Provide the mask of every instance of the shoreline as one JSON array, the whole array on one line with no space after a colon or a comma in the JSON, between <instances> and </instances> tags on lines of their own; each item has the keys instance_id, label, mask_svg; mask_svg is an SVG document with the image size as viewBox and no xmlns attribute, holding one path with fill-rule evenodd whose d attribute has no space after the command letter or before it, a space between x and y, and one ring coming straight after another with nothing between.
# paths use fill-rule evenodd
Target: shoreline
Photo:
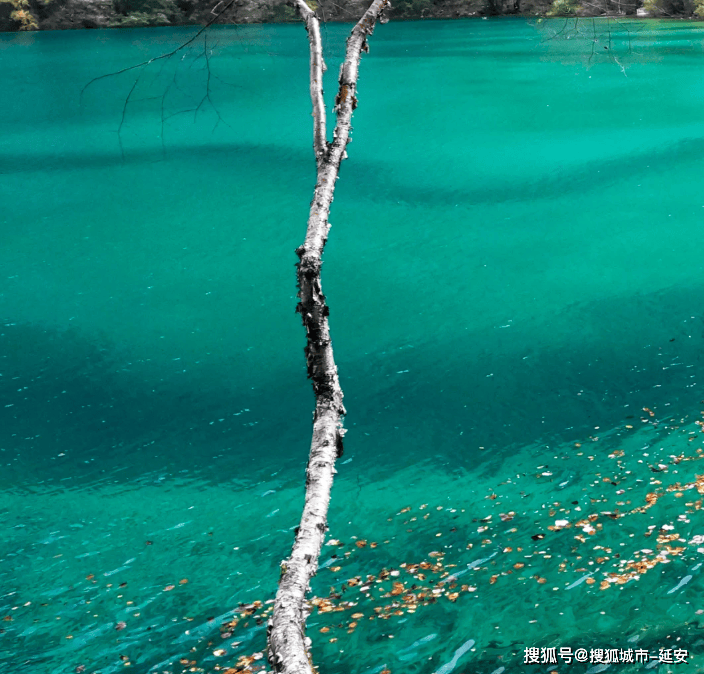
<instances>
[{"instance_id":1,"label":"shoreline","mask_svg":"<svg viewBox=\"0 0 704 674\"><path fill-rule=\"evenodd\" d=\"M212 20L212 13L219 3L212 7L213 0L190 0L0 0L0 32L156 27L201 26ZM577 5L575 0L444 0L397 0L388 17L394 21L516 18L531 19L566 18L612 18L622 20L649 20L704 21L704 16L697 16L695 12L704 13L704 0L694 0L686 13L678 14L659 12L655 3L664 0L644 0L646 7L631 5L637 11L626 14L612 9L623 5L612 0L601 0L606 11L586 11ZM292 9L284 4L270 5L260 0L239 0L214 25L282 24L299 22ZM327 1L318 5L327 22L340 23L351 22L364 11L363 4L356 0L351 0L343 7L337 4L327 7ZM643 0L636 0L636 5L643 5ZM649 6L653 10L645 14Z\"/></svg>"}]
</instances>

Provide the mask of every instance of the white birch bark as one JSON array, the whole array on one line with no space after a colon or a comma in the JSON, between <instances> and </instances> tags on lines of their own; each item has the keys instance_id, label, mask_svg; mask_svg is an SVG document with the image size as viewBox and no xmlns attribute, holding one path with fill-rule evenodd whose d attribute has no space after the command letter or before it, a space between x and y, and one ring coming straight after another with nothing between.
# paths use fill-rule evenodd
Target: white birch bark
<instances>
[{"instance_id":1,"label":"white birch bark","mask_svg":"<svg viewBox=\"0 0 704 674\"><path fill-rule=\"evenodd\" d=\"M368 51L366 41L389 0L374 0L348 37L346 55L340 71L339 90L334 104L337 120L331 144L327 140L322 81L324 66L318 18L303 0L294 0L308 31L310 47L310 88L314 121L314 147L318 170L304 244L296 250L299 260L297 270L300 301L296 310L301 314L307 334L306 358L309 377L312 381L316 402L311 446L306 476L305 504L290 557L282 562L282 570L272 616L268 625L268 660L274 672L282 674L314 674L309 648L311 641L305 635L305 624L310 608L306 601L310 580L317 572L319 556L327 528L327 515L336 460L342 452L344 406L342 392L334 359L328 321L329 311L322 291L320 275L323 251L330 227L328 218L341 161L346 157L345 148L350 139L351 119L357 103L356 95L358 71L362 50Z\"/></svg>"}]
</instances>

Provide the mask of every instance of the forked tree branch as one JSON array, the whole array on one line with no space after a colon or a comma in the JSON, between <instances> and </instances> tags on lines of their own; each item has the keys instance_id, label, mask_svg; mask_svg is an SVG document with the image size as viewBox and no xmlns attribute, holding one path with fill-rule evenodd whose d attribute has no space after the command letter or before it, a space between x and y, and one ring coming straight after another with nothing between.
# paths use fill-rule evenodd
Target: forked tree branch
<instances>
[{"instance_id":1,"label":"forked tree branch","mask_svg":"<svg viewBox=\"0 0 704 674\"><path fill-rule=\"evenodd\" d=\"M346 56L340 71L339 89L335 102L337 117L332 144L325 139L325 120L322 99L322 55L318 19L303 0L294 0L308 28L311 51L311 92L314 119L314 144L318 165L317 180L309 216L305 241L296 251L299 258L297 269L300 302L297 307L307 332L306 361L316 400L312 438L306 477L305 505L290 556L283 564L272 617L268 625L268 658L273 671L279 674L314 674L309 648L311 642L305 635L305 623L310 610L306 601L310 580L317 572L319 556L327 529L327 516L336 460L342 453L344 431L342 420L345 414L342 392L334 359L328 321L329 310L321 286L322 255L330 227L328 218L340 165L346 155L345 148L350 139L351 119L357 103L356 92L361 51L368 51L366 41L390 0L375 0L352 30L347 42Z\"/></svg>"}]
</instances>

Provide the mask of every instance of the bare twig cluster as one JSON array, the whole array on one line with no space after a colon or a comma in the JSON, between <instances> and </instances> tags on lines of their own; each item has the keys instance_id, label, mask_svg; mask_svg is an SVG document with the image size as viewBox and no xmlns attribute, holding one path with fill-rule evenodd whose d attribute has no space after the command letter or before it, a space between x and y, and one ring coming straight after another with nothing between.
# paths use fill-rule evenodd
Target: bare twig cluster
<instances>
[{"instance_id":1,"label":"bare twig cluster","mask_svg":"<svg viewBox=\"0 0 704 674\"><path fill-rule=\"evenodd\" d=\"M123 159L124 153L122 135L130 105L138 101L151 100L160 100L160 113L162 150L165 151L164 137L165 133L165 123L171 118L184 114L193 113L194 121L207 103L217 116L217 120L213 128L213 133L221 123L229 126L213 101L211 83L213 78L220 79L212 71L210 63L214 47L209 46L207 30L223 16L235 4L236 0L223 1L216 5L212 11L213 17L188 39L170 51L110 73L106 73L90 80L82 89L80 93L81 102L86 91L94 84L105 79L136 71L137 75L123 103L120 120L117 130L118 141ZM148 67L157 62L161 62L161 68L157 74L157 78L161 75L165 63L174 56L196 42L203 35L202 50L195 58L191 66L203 57L206 76L203 95L195 106L167 113L166 100L173 89L180 89L177 79L178 72L174 73L172 81L166 86L160 95L146 98L134 98L142 78Z\"/></svg>"},{"instance_id":2,"label":"bare twig cluster","mask_svg":"<svg viewBox=\"0 0 704 674\"><path fill-rule=\"evenodd\" d=\"M620 59L624 56L634 53L633 41L642 28L639 23L620 19L613 16L607 16L602 18L565 17L563 22L557 29L552 29L544 39L545 41L578 39L584 41L588 46L589 52L587 63L590 67L595 58L604 58L617 65L623 74L627 77L626 68ZM600 6L583 0L583 4L600 10Z\"/></svg>"}]
</instances>

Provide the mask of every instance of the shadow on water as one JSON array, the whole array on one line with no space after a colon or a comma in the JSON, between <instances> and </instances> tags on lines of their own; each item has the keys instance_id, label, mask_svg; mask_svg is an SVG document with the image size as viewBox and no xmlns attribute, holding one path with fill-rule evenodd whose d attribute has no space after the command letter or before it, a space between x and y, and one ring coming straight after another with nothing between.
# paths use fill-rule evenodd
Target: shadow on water
<instances>
[{"instance_id":1,"label":"shadow on water","mask_svg":"<svg viewBox=\"0 0 704 674\"><path fill-rule=\"evenodd\" d=\"M285 418L269 417L265 425L253 410L277 401L277 392L259 378L260 390L252 392L252 380L233 385L238 379L238 361L221 363L222 370L217 374L203 367L195 381L184 383L166 379L143 361L132 363L114 344L93 342L76 331L56 331L36 325L17 325L6 324L0 337L3 352L0 390L3 401L2 424L5 431L0 457L5 466L3 485L7 488L63 482L63 487L70 488L97 482L143 480L156 483L176 475L214 481L225 466L228 482L244 480L243 475L273 459L254 447L276 447L274 438L298 431L300 451L305 453L310 397L303 394L289 405L291 412ZM292 381L285 395L306 385Z\"/></svg>"},{"instance_id":2,"label":"shadow on water","mask_svg":"<svg viewBox=\"0 0 704 674\"><path fill-rule=\"evenodd\" d=\"M526 201L558 193L567 198L570 194L581 195L590 190L597 191L618 183L626 176L631 180L667 169L675 164L699 161L704 153L704 138L689 138L640 150L623 156L583 162L574 166L558 166L549 174L509 174L504 181L494 179L485 183L452 186L452 182L425 186L418 180L410 182L402 176L395 180L385 164L360 157L347 169L354 173L355 190L362 193L370 200L406 203L418 206L457 203L466 206ZM170 145L163 156L160 149L131 149L122 158L117 147L114 153L99 152L61 155L37 153L28 159L27 155L6 153L0 156L0 174L16 174L35 171L96 170L123 165L127 168L151 163L168 162L180 163L206 162L217 166L219 171L238 170L245 164L248 170L263 176L270 176L272 157L276 157L277 169L297 189L305 194L314 180L314 169L308 148L242 143L220 143L216 146L192 147Z\"/></svg>"},{"instance_id":3,"label":"shadow on water","mask_svg":"<svg viewBox=\"0 0 704 674\"><path fill-rule=\"evenodd\" d=\"M644 406L656 410L657 419L693 412L700 403L704 332L701 312L704 290L698 287L570 307L558 321L568 326L558 344L547 347L536 342L536 333L519 327L462 337L440 345L428 341L407 352L341 366L349 413L348 422L356 432L348 434L347 447L360 446L360 457L391 453L400 448L407 464L419 462L431 452L437 460L453 467L469 467L498 453L503 455L534 442L555 443L600 435L629 418L639 422ZM354 372L354 379L345 376L345 371Z\"/></svg>"},{"instance_id":4,"label":"shadow on water","mask_svg":"<svg viewBox=\"0 0 704 674\"><path fill-rule=\"evenodd\" d=\"M536 334L527 328L494 329L434 343L429 339L404 352L337 355L348 407L346 452L361 475L370 465L391 470L435 456L440 463L470 468L496 452L510 452L512 447L596 435L628 418L638 418L644 406L657 410L658 418L689 412L699 401L704 349L701 312L704 289L678 290L570 307L558 321L566 327L555 345L536 343ZM157 481L177 475L212 482L236 482L259 468L275 465L297 479L307 456L313 400L297 352L291 354L292 368L285 372L264 371L254 362L243 371L236 358L196 370L186 382L160 376L159 365L126 361L115 345L97 343L74 331L57 331L34 325L9 325L2 333L2 423L6 437L1 450L4 488L54 486L69 488L105 481Z\"/></svg>"}]
</instances>

